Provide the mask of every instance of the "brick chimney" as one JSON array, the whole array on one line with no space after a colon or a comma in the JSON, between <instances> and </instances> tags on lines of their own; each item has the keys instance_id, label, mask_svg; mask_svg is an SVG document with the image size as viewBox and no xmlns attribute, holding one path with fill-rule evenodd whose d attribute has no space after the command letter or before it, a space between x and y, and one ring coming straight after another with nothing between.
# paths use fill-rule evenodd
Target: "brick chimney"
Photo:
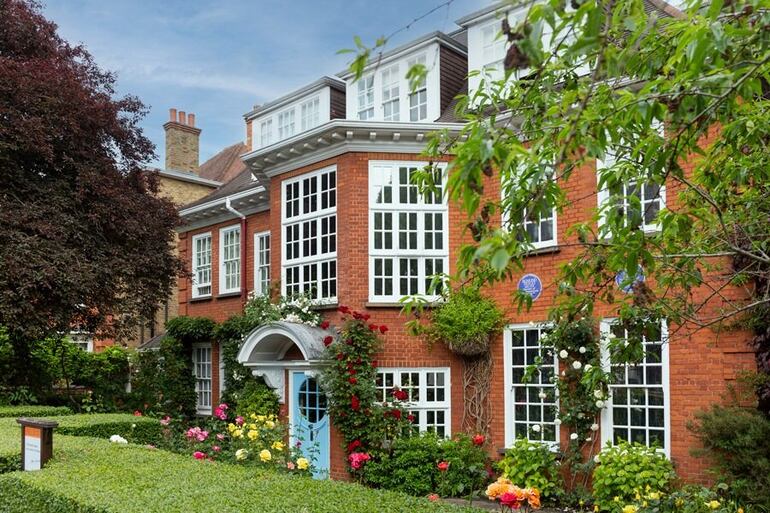
<instances>
[{"instance_id":1,"label":"brick chimney","mask_svg":"<svg viewBox=\"0 0 770 513\"><path fill-rule=\"evenodd\" d=\"M195 117L193 113L187 114L183 111L178 111L172 107L169 111L169 120L163 126L165 130L165 168L170 169L197 173L199 169L199 137L202 130L195 127Z\"/></svg>"}]
</instances>

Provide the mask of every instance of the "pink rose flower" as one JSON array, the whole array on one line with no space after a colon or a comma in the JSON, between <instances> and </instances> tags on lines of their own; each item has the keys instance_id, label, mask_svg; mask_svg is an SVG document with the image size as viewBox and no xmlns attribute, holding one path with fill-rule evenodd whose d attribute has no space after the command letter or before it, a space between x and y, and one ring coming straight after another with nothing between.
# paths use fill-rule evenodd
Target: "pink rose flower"
<instances>
[{"instance_id":1,"label":"pink rose flower","mask_svg":"<svg viewBox=\"0 0 770 513\"><path fill-rule=\"evenodd\" d=\"M196 451L193 453L193 457L198 460L204 459L206 458L206 454L200 451Z\"/></svg>"},{"instance_id":2,"label":"pink rose flower","mask_svg":"<svg viewBox=\"0 0 770 513\"><path fill-rule=\"evenodd\" d=\"M244 419L242 416L238 416L235 420L236 425L241 426L244 424Z\"/></svg>"},{"instance_id":3,"label":"pink rose flower","mask_svg":"<svg viewBox=\"0 0 770 513\"><path fill-rule=\"evenodd\" d=\"M168 426L170 424L171 420L170 416L165 416L160 420L160 424L164 426Z\"/></svg>"}]
</instances>

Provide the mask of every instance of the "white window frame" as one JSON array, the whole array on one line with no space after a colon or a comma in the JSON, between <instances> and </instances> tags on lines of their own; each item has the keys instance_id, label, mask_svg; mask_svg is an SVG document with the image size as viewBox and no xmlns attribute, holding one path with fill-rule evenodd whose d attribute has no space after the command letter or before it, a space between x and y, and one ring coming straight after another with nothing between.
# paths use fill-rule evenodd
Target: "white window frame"
<instances>
[{"instance_id":1,"label":"white window frame","mask_svg":"<svg viewBox=\"0 0 770 513\"><path fill-rule=\"evenodd\" d=\"M359 79L357 83L357 114L356 118L359 120L367 120L374 119L375 115L374 104L375 106L375 85L374 74L370 74Z\"/></svg>"},{"instance_id":2,"label":"white window frame","mask_svg":"<svg viewBox=\"0 0 770 513\"><path fill-rule=\"evenodd\" d=\"M444 437L449 438L452 434L451 424L452 416L451 400L452 396L451 371L450 367L384 367L377 369L377 374L394 373L394 386L407 391L410 395L408 400L404 401L406 410L411 414L419 411L419 418L416 424L420 432L425 432L436 423L429 425L427 419L427 411L444 412ZM444 401L427 401L427 394L428 388L427 379L428 373L441 373L444 377ZM419 373L418 393L420 400L415 402L411 402L411 390L407 387L401 387L401 375ZM393 398L384 387L377 387L378 401L381 397L386 402L392 402Z\"/></svg>"},{"instance_id":3,"label":"white window frame","mask_svg":"<svg viewBox=\"0 0 770 513\"><path fill-rule=\"evenodd\" d=\"M330 166L284 180L281 185L281 222L282 226L281 249L281 291L283 296L290 295L287 291L287 272L290 268L293 274L298 267L300 293L304 285L311 283L312 276L305 276L306 265L315 268L315 299L317 303L336 303L339 290L339 269L337 265L337 250L339 243L339 226L337 217L338 189L339 176L337 166ZM316 255L293 257L290 261L287 257L287 231L298 226L299 253L302 254L304 241L314 242L316 246ZM322 176L333 172L335 177L334 194L334 206L323 208ZM308 179L315 179L317 188L315 194L316 210L308 213L304 212L304 201L306 194L303 181ZM335 229L334 234L334 250L322 253L324 221L334 218ZM299 201L295 203L299 213L287 218L287 188L297 183ZM336 269L333 277L335 294L328 297L323 297L323 270L332 266ZM315 237L311 239L303 239L304 222L315 223L316 228ZM331 282L330 278L325 281Z\"/></svg>"},{"instance_id":4,"label":"white window frame","mask_svg":"<svg viewBox=\"0 0 770 513\"><path fill-rule=\"evenodd\" d=\"M506 39L500 35L501 31L501 23L498 19L482 27L480 30L482 38L482 47L481 51L482 63L482 69L492 68L498 71L502 71L506 48L505 49Z\"/></svg>"},{"instance_id":5,"label":"white window frame","mask_svg":"<svg viewBox=\"0 0 770 513\"><path fill-rule=\"evenodd\" d=\"M409 89L407 97L407 106L409 114L409 121L414 122L425 121L428 117L428 105L429 101L428 97L427 80L427 75L418 86L413 90ZM409 69L418 64L427 66L427 56L423 53L408 60L407 67ZM412 105L412 98L417 98L416 104ZM424 109L424 115L421 113ZM416 115L412 114L416 111Z\"/></svg>"},{"instance_id":6,"label":"white window frame","mask_svg":"<svg viewBox=\"0 0 770 513\"><path fill-rule=\"evenodd\" d=\"M300 104L301 120L301 132L312 129L320 124L320 96L315 96Z\"/></svg>"},{"instance_id":7,"label":"white window frame","mask_svg":"<svg viewBox=\"0 0 770 513\"><path fill-rule=\"evenodd\" d=\"M270 288L271 270L270 266L271 240L270 231L263 231L254 234L254 293L258 295L268 296L270 292ZM267 279L266 282L262 279L262 271L266 272ZM262 243L266 241L264 248Z\"/></svg>"},{"instance_id":8,"label":"white window frame","mask_svg":"<svg viewBox=\"0 0 770 513\"><path fill-rule=\"evenodd\" d=\"M400 94L401 78L399 74L399 64L397 63L382 70L381 75L381 90L383 121L400 121L400 108L401 103ZM389 116L386 112L388 106L391 108Z\"/></svg>"},{"instance_id":9,"label":"white window frame","mask_svg":"<svg viewBox=\"0 0 770 513\"><path fill-rule=\"evenodd\" d=\"M513 350L513 331L524 332L524 338L527 330L538 330L538 347L542 348L540 341L543 335L543 331L551 327L546 323L537 323L533 324L512 324L505 327L504 334L504 353L503 357L504 365L504 404L505 410L504 419L505 447L511 447L516 439L515 434L515 407L516 403L514 395L513 370L514 365L512 356ZM560 425L555 422L545 422L541 420L541 436L543 432L543 424L553 424L555 432L555 441L536 439L531 432L528 428L526 439L532 442L541 443L554 450L558 449L560 442ZM553 377L559 376L559 359L554 349L551 348L554 360L553 365ZM528 394L530 388L546 388L545 386L541 387L534 382L520 385L526 388ZM536 406L541 407L541 419L544 406L544 402L530 404L528 397L525 407ZM559 408L559 400L556 396L554 418L558 418ZM556 393L556 386L553 382L549 387ZM526 420L527 425L531 425L536 423ZM526 369L527 364L525 360L523 369Z\"/></svg>"},{"instance_id":10,"label":"white window frame","mask_svg":"<svg viewBox=\"0 0 770 513\"><path fill-rule=\"evenodd\" d=\"M292 107L277 114L278 134L278 140L280 141L288 138L296 134L296 119L295 108Z\"/></svg>"},{"instance_id":11,"label":"white window frame","mask_svg":"<svg viewBox=\"0 0 770 513\"><path fill-rule=\"evenodd\" d=\"M214 397L213 392L213 349L211 344L207 343L194 343L192 347L192 354L193 374L195 378L196 406L196 412L202 415L211 414L213 401ZM200 361L199 356L201 350L208 351L208 361ZM208 376L202 375L199 371L201 366L208 365ZM205 404L205 394L208 394L208 405Z\"/></svg>"},{"instance_id":12,"label":"white window frame","mask_svg":"<svg viewBox=\"0 0 770 513\"><path fill-rule=\"evenodd\" d=\"M260 122L260 147L265 147L270 145L273 141L273 130L272 126L273 122L272 118L265 120Z\"/></svg>"},{"instance_id":13,"label":"white window frame","mask_svg":"<svg viewBox=\"0 0 770 513\"><path fill-rule=\"evenodd\" d=\"M205 232L193 236L191 240L191 269L192 273L191 282L191 294L192 298L196 298L211 297L213 290L213 250L212 245L213 241L211 232ZM201 267L198 261L198 256L197 245L197 241L208 238L208 262L209 278L208 283L198 283L198 273ZM199 287L209 286L209 293L200 293Z\"/></svg>"},{"instance_id":14,"label":"white window frame","mask_svg":"<svg viewBox=\"0 0 770 513\"><path fill-rule=\"evenodd\" d=\"M449 216L446 195L442 194L441 203L427 204L424 197L418 193L416 203L399 203L399 168L404 167L421 169L426 166L428 162L410 161L369 161L369 301L373 303L391 303L399 301L403 296L399 292L400 272L400 259L418 259L417 286L417 294L430 301L434 301L440 299L440 294L426 295L425 284L427 279L426 266L427 260L442 260L443 274L450 274L449 247ZM398 249L398 215L402 213L417 213L417 222L416 226L417 242L417 249ZM442 249L425 249L425 214L441 214L443 219L442 230ZM379 213L392 213L392 248L375 249L375 216ZM393 265L392 286L392 294L375 295L375 268L377 259L381 260L390 259ZM376 203L382 176L387 173L391 175L392 203ZM442 193L446 185L446 165L440 162L438 166L443 175Z\"/></svg>"},{"instance_id":15,"label":"white window frame","mask_svg":"<svg viewBox=\"0 0 770 513\"><path fill-rule=\"evenodd\" d=\"M241 289L241 274L243 270L241 259L241 252L242 236L239 224L226 227L220 229L219 246L219 294L239 293ZM238 248L238 258L225 261L225 237L232 232L237 232ZM225 270L227 262L237 261L237 287L226 288L227 276Z\"/></svg>"},{"instance_id":16,"label":"white window frame","mask_svg":"<svg viewBox=\"0 0 770 513\"><path fill-rule=\"evenodd\" d=\"M656 387L661 387L663 392L664 438L665 447L661 451L670 458L671 443L670 392L670 370L668 328L666 321L661 321L661 385L631 385L627 383L620 385L610 385L610 395L601 414L601 436L602 447L608 443L614 444L613 428L614 424L613 417L613 388L640 388L644 389ZM613 318L606 318L601 320L600 331L602 341L601 350L601 359L602 367L605 372L611 372L611 366L609 350L606 343L607 336L611 333L611 328L618 320ZM643 428L646 432L649 428L648 420ZM646 403L644 409L646 415L649 408ZM631 421L629 412L629 426ZM646 370L643 365L642 370Z\"/></svg>"}]
</instances>

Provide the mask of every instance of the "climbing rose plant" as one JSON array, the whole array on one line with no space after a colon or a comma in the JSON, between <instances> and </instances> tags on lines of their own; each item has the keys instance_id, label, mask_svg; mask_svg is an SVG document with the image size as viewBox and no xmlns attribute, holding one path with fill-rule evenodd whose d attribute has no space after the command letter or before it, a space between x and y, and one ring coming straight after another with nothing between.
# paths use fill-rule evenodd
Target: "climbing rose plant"
<instances>
[{"instance_id":1,"label":"climbing rose plant","mask_svg":"<svg viewBox=\"0 0 770 513\"><path fill-rule=\"evenodd\" d=\"M337 331L337 337L329 335L323 340L326 347L325 358L328 364L322 376L322 381L327 395L329 415L342 435L351 473L359 473L373 453L380 450L395 438L409 431L412 419L405 409L405 402L408 398L408 392L395 388L385 400L378 393L376 385L377 362L375 358L382 344L380 337L388 331L388 326L371 323L369 314L350 310L347 306L340 306L339 311L343 314L342 325Z\"/></svg>"}]
</instances>

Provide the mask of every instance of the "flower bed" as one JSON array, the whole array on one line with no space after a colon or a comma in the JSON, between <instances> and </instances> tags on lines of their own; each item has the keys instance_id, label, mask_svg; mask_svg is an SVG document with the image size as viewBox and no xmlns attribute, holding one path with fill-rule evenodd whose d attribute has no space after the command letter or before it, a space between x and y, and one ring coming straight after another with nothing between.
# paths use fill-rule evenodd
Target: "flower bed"
<instances>
[{"instance_id":1,"label":"flower bed","mask_svg":"<svg viewBox=\"0 0 770 513\"><path fill-rule=\"evenodd\" d=\"M57 439L56 457L43 471L28 473L17 472L0 476L0 494L3 498L4 511L11 513L67 513L74 512L105 513L131 511L171 513L193 511L201 513L214 512L242 512L246 506L250 512L311 511L318 513L387 511L416 513L449 511L469 513L473 511L392 492L370 490L354 484L329 481L313 481L307 478L203 460L199 461L187 456L130 445L113 444L103 440L62 436Z\"/></svg>"}]
</instances>

